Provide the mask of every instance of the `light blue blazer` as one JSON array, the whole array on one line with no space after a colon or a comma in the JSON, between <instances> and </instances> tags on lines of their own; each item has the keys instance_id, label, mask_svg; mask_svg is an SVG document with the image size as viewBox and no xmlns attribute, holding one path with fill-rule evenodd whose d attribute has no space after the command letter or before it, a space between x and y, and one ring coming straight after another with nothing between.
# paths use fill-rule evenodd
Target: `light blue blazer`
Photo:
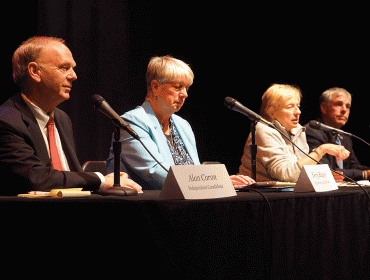
<instances>
[{"instance_id":1,"label":"light blue blazer","mask_svg":"<svg viewBox=\"0 0 370 280\"><path fill-rule=\"evenodd\" d=\"M128 173L129 177L139 184L145 189L161 189L167 176L167 172L155 161L143 147L140 142L135 139L125 131L121 130L121 140L122 144L121 159L121 171ZM164 134L161 126L153 110L149 101L147 99L143 104L121 116L125 120L129 123L132 128L138 135L142 141L146 146L158 160L162 164L169 170L171 166L175 164ZM196 146L195 137L190 125L187 121L173 113L172 119L189 155L195 164L200 164ZM113 151L113 147L111 146L109 158L107 160L108 173L113 172L114 168Z\"/></svg>"}]
</instances>

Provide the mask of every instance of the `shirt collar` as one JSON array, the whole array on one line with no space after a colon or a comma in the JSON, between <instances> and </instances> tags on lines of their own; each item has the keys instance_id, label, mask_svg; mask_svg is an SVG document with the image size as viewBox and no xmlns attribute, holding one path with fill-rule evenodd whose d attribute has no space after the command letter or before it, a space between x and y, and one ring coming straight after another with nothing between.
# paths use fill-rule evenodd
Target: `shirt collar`
<instances>
[{"instance_id":1,"label":"shirt collar","mask_svg":"<svg viewBox=\"0 0 370 280\"><path fill-rule=\"evenodd\" d=\"M33 103L23 94L22 95L23 99L31 110L37 121L40 127L41 127L45 128L50 117L51 115L54 119L54 111L49 115L43 110L39 107Z\"/></svg>"}]
</instances>

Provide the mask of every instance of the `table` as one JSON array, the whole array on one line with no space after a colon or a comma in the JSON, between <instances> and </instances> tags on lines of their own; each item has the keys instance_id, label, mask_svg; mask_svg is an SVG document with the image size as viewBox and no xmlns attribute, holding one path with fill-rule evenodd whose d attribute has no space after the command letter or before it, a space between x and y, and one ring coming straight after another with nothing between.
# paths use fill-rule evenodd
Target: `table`
<instances>
[{"instance_id":1,"label":"table","mask_svg":"<svg viewBox=\"0 0 370 280\"><path fill-rule=\"evenodd\" d=\"M236 197L206 200L165 200L159 198L159 191L148 191L135 197L103 197L98 195L82 198L36 198L0 197L0 207L2 215L2 240L12 245L11 249L3 251L3 255L10 256L18 265L42 263L46 267L56 262L70 262L84 265L81 274L86 278L86 273L96 276L110 272L116 277L119 272L131 272L140 278L162 276L185 279L368 279L370 271L369 262L369 200L360 188L341 188L335 191L322 193L296 193L292 192L264 193L270 203L272 211L272 218L267 203L260 194L248 192L238 193ZM76 265L72 272L76 275Z\"/></svg>"}]
</instances>

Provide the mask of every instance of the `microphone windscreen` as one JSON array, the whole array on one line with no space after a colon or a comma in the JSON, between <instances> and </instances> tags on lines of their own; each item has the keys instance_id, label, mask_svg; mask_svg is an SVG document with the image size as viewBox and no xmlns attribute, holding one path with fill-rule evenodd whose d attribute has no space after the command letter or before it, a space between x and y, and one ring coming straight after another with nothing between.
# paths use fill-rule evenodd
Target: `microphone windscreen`
<instances>
[{"instance_id":1,"label":"microphone windscreen","mask_svg":"<svg viewBox=\"0 0 370 280\"><path fill-rule=\"evenodd\" d=\"M98 108L105 99L101 96L97 94L95 94L91 96L93 103L94 107Z\"/></svg>"},{"instance_id":2,"label":"microphone windscreen","mask_svg":"<svg viewBox=\"0 0 370 280\"><path fill-rule=\"evenodd\" d=\"M225 106L231 109L234 107L236 100L230 97L226 97L224 103Z\"/></svg>"},{"instance_id":3,"label":"microphone windscreen","mask_svg":"<svg viewBox=\"0 0 370 280\"><path fill-rule=\"evenodd\" d=\"M320 123L316 122L318 121L311 120L309 123L309 126L312 128L316 129L320 129Z\"/></svg>"}]
</instances>

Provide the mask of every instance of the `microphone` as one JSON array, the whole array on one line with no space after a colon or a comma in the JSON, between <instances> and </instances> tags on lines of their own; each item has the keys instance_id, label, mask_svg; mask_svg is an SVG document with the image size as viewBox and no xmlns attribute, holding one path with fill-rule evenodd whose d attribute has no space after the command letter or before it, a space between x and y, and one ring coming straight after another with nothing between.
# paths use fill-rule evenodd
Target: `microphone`
<instances>
[{"instance_id":1,"label":"microphone","mask_svg":"<svg viewBox=\"0 0 370 280\"><path fill-rule=\"evenodd\" d=\"M243 106L241 103L234 99L230 97L226 97L224 103L225 106L237 112L241 113L245 115L251 120L256 122L260 122L259 121L271 127L275 128L275 126L270 122L266 120L262 117L251 110Z\"/></svg>"},{"instance_id":2,"label":"microphone","mask_svg":"<svg viewBox=\"0 0 370 280\"><path fill-rule=\"evenodd\" d=\"M332 127L316 121L312 120L309 122L309 126L314 129L320 129L325 131L334 132L338 133L339 134L347 135L351 137L356 137L352 134L339 129Z\"/></svg>"},{"instance_id":3,"label":"microphone","mask_svg":"<svg viewBox=\"0 0 370 280\"><path fill-rule=\"evenodd\" d=\"M94 94L94 95L90 97L93 99L93 103L94 107L109 117L113 122L116 126L127 131L131 136L138 140L140 140L140 139L136 132L130 127L128 123L119 116L111 107L106 101L104 98L97 94Z\"/></svg>"}]
</instances>

